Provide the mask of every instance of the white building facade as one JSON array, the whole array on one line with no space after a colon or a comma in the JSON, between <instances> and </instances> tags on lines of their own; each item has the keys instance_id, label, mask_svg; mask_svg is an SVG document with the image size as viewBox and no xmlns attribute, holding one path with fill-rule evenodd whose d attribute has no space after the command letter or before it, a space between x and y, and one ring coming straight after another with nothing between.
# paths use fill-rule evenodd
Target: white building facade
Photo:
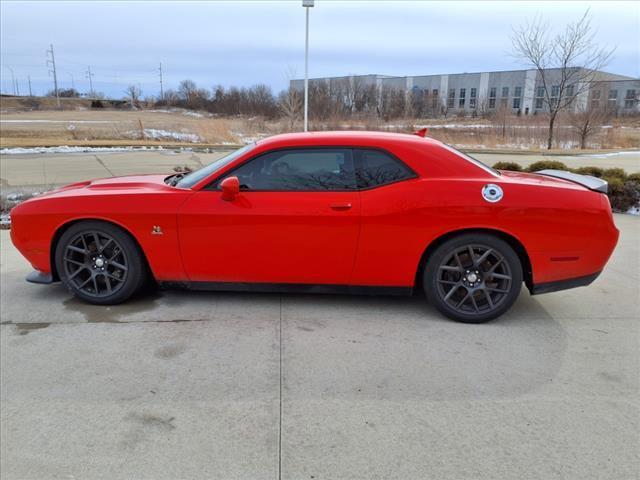
<instances>
[{"instance_id":1,"label":"white building facade","mask_svg":"<svg viewBox=\"0 0 640 480\"><path fill-rule=\"evenodd\" d=\"M309 83L326 82L329 86L347 81L352 83L357 82L362 85L375 85L379 93L384 88L392 88L420 94L437 102L439 113L470 115L490 113L505 108L514 114L525 115L533 115L545 112L548 108L540 72L531 70L522 70L433 75L398 77L377 74L342 77L311 78ZM604 72L596 72L597 81L588 90L577 96L571 107L576 110L585 108L590 103L595 107L604 107L617 115L640 114L640 79ZM549 69L545 73L546 80L550 88L551 97L559 90L560 70ZM291 80L291 87L297 90L303 90L303 80ZM580 85L569 85L568 97L573 95L572 91L581 91Z\"/></svg>"}]
</instances>

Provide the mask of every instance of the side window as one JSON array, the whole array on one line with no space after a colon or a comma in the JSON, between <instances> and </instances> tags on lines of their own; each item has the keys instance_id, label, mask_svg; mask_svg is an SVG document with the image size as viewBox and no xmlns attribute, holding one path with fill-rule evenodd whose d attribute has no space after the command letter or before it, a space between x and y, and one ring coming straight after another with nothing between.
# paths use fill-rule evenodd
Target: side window
<instances>
[{"instance_id":1,"label":"side window","mask_svg":"<svg viewBox=\"0 0 640 480\"><path fill-rule=\"evenodd\" d=\"M227 176L238 176L241 190L250 191L314 191L337 190L356 190L356 184L352 153L350 149L327 148L307 149L285 150L267 153L253 159L231 172Z\"/></svg>"},{"instance_id":2,"label":"side window","mask_svg":"<svg viewBox=\"0 0 640 480\"><path fill-rule=\"evenodd\" d=\"M395 182L406 179L415 177L414 172L401 162L383 151L375 150L358 149L354 151L357 183L359 188L369 188Z\"/></svg>"}]
</instances>

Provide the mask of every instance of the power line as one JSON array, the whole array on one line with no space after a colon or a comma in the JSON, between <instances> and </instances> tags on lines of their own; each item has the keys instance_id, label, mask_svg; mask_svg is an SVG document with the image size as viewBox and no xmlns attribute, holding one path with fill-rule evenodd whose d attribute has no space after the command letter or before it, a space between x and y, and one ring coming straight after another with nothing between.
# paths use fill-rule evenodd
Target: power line
<instances>
[{"instance_id":1,"label":"power line","mask_svg":"<svg viewBox=\"0 0 640 480\"><path fill-rule=\"evenodd\" d=\"M17 95L16 88L15 78L13 69L10 67L5 67L8 68L10 70L11 74L12 83L12 87L14 95Z\"/></svg>"},{"instance_id":2,"label":"power line","mask_svg":"<svg viewBox=\"0 0 640 480\"><path fill-rule=\"evenodd\" d=\"M54 79L54 87L57 103L58 108L61 108L58 87L56 66L55 62L54 49L52 44L50 44L50 50L47 50L47 65L50 63L52 66L52 71ZM49 54L51 55L51 59L49 61Z\"/></svg>"},{"instance_id":3,"label":"power line","mask_svg":"<svg viewBox=\"0 0 640 480\"><path fill-rule=\"evenodd\" d=\"M86 75L89 80L90 86L90 90L89 94L92 98L94 95L93 84L92 80L92 76L94 75L91 71L91 67L90 64L87 68Z\"/></svg>"},{"instance_id":4,"label":"power line","mask_svg":"<svg viewBox=\"0 0 640 480\"><path fill-rule=\"evenodd\" d=\"M164 99L163 88L163 77L162 64L160 61L159 68L160 88L160 100L162 100Z\"/></svg>"}]
</instances>

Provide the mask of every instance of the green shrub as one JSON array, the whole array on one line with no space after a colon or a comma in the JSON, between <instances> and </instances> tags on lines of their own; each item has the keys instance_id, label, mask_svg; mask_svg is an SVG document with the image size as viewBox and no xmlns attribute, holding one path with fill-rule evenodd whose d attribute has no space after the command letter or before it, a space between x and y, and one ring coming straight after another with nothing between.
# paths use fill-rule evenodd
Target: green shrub
<instances>
[{"instance_id":1,"label":"green shrub","mask_svg":"<svg viewBox=\"0 0 640 480\"><path fill-rule=\"evenodd\" d=\"M627 176L627 181L634 182L640 184L640 173L632 173Z\"/></svg>"},{"instance_id":2,"label":"green shrub","mask_svg":"<svg viewBox=\"0 0 640 480\"><path fill-rule=\"evenodd\" d=\"M614 178L618 178L622 180L626 180L627 176L626 172L621 168L612 168L604 170L604 172L603 177Z\"/></svg>"},{"instance_id":3,"label":"green shrub","mask_svg":"<svg viewBox=\"0 0 640 480\"><path fill-rule=\"evenodd\" d=\"M509 161L505 162L498 162L493 165L493 168L500 170L518 171L518 172L523 170L522 165L521 167L518 163L512 162L507 162Z\"/></svg>"},{"instance_id":4,"label":"green shrub","mask_svg":"<svg viewBox=\"0 0 640 480\"><path fill-rule=\"evenodd\" d=\"M581 167L574 170L574 172L579 174L586 175L595 176L593 177L602 178L604 175L604 169L598 167L594 167L588 166L586 167Z\"/></svg>"},{"instance_id":5,"label":"green shrub","mask_svg":"<svg viewBox=\"0 0 640 480\"><path fill-rule=\"evenodd\" d=\"M562 170L568 170L567 166L561 162L558 161L546 160L535 162L525 169L529 172L534 172L547 169Z\"/></svg>"},{"instance_id":6,"label":"green shrub","mask_svg":"<svg viewBox=\"0 0 640 480\"><path fill-rule=\"evenodd\" d=\"M608 196L613 211L625 213L632 207L640 203L640 184L633 181L625 181L618 177L614 176L610 177L603 177L608 183Z\"/></svg>"}]
</instances>

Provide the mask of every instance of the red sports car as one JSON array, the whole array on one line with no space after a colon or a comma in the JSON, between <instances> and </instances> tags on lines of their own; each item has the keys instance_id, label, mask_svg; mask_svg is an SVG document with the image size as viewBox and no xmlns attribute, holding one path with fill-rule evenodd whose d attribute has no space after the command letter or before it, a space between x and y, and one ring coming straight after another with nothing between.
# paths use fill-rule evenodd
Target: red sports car
<instances>
[{"instance_id":1,"label":"red sports car","mask_svg":"<svg viewBox=\"0 0 640 480\"><path fill-rule=\"evenodd\" d=\"M370 132L321 132L278 135L253 143L189 174L131 176L74 183L25 202L11 210L13 243L36 269L26 280L39 283L61 281L78 297L94 304L114 304L130 298L147 280L197 289L408 294L423 289L429 302L448 317L465 322L481 322L500 316L515 302L524 281L532 295L591 284L602 270L619 239L606 193L607 183L597 178L550 170L531 174L497 171L440 142L417 135Z\"/></svg>"}]
</instances>

